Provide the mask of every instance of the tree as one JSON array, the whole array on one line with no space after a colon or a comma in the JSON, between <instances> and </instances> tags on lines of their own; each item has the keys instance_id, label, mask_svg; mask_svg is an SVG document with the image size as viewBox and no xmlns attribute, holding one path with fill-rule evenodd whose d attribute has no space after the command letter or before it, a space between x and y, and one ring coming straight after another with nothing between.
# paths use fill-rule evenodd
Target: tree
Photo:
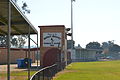
<instances>
[{"instance_id":1,"label":"tree","mask_svg":"<svg viewBox=\"0 0 120 80\"><path fill-rule=\"evenodd\" d=\"M120 52L120 46L116 44L112 44L114 45L108 49L111 51L116 52Z\"/></svg>"},{"instance_id":2,"label":"tree","mask_svg":"<svg viewBox=\"0 0 120 80\"><path fill-rule=\"evenodd\" d=\"M101 49L101 47L100 43L96 42L91 42L87 44L86 47L88 49Z\"/></svg>"},{"instance_id":3,"label":"tree","mask_svg":"<svg viewBox=\"0 0 120 80\"><path fill-rule=\"evenodd\" d=\"M11 40L10 43L11 41L11 46L13 46L17 47L18 46L18 42L17 38L13 36L12 38L11 36Z\"/></svg>"},{"instance_id":4,"label":"tree","mask_svg":"<svg viewBox=\"0 0 120 80\"><path fill-rule=\"evenodd\" d=\"M106 42L104 42L102 44L102 48L104 49L112 47L114 44L114 40Z\"/></svg>"},{"instance_id":5,"label":"tree","mask_svg":"<svg viewBox=\"0 0 120 80\"><path fill-rule=\"evenodd\" d=\"M26 42L27 36L25 35L16 36L19 37L17 39L18 43L17 46L18 48L22 48Z\"/></svg>"},{"instance_id":6,"label":"tree","mask_svg":"<svg viewBox=\"0 0 120 80\"><path fill-rule=\"evenodd\" d=\"M6 46L7 42L7 36L0 36L0 47L7 47L7 44ZM17 44L17 39L13 37L15 36L11 36L11 40L10 41L12 46L16 46Z\"/></svg>"},{"instance_id":7,"label":"tree","mask_svg":"<svg viewBox=\"0 0 120 80\"><path fill-rule=\"evenodd\" d=\"M105 49L109 48L109 46L108 42L103 42L102 44L102 48Z\"/></svg>"},{"instance_id":8,"label":"tree","mask_svg":"<svg viewBox=\"0 0 120 80\"><path fill-rule=\"evenodd\" d=\"M26 42L27 36L23 35L19 35L21 36L11 36L11 41L10 39L11 45L12 47L21 48L23 47ZM7 36L0 36L0 47L7 47Z\"/></svg>"},{"instance_id":9,"label":"tree","mask_svg":"<svg viewBox=\"0 0 120 80\"><path fill-rule=\"evenodd\" d=\"M27 12L29 15L30 11L28 8L28 7L27 3L22 1L23 3L22 9L24 14Z\"/></svg>"},{"instance_id":10,"label":"tree","mask_svg":"<svg viewBox=\"0 0 120 80\"><path fill-rule=\"evenodd\" d=\"M7 38L6 40L7 36L0 36L0 47L6 47L6 46Z\"/></svg>"},{"instance_id":11,"label":"tree","mask_svg":"<svg viewBox=\"0 0 120 80\"><path fill-rule=\"evenodd\" d=\"M28 13L29 15L30 13L30 8L29 10L28 6L26 2L23 1L25 0L21 0L22 2L22 6L20 6L24 14ZM19 0L12 0L17 4Z\"/></svg>"},{"instance_id":12,"label":"tree","mask_svg":"<svg viewBox=\"0 0 120 80\"><path fill-rule=\"evenodd\" d=\"M114 44L114 40L106 42L104 42L102 43L102 47L106 53L106 50L108 54L110 52L108 51L116 52L120 52L120 46L116 44Z\"/></svg>"},{"instance_id":13,"label":"tree","mask_svg":"<svg viewBox=\"0 0 120 80\"><path fill-rule=\"evenodd\" d=\"M17 3L18 0L12 0L16 3Z\"/></svg>"}]
</instances>

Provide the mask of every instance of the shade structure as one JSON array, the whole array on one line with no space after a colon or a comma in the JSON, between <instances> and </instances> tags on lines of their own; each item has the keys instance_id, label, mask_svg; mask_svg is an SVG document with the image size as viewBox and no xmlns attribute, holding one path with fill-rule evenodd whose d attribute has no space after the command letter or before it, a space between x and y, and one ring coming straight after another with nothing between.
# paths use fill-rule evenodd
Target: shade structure
<instances>
[{"instance_id":1,"label":"shade structure","mask_svg":"<svg viewBox=\"0 0 120 80\"><path fill-rule=\"evenodd\" d=\"M38 33L36 29L35 28L26 17L21 11L19 7L16 5L15 1L11 0L10 1L12 5L11 6L11 35L19 35L23 34L21 35L28 34L29 33L29 29L30 27L30 34L37 34ZM6 35L7 34L8 20L8 11L9 7L8 9L9 0L0 0L0 35Z\"/></svg>"},{"instance_id":2,"label":"shade structure","mask_svg":"<svg viewBox=\"0 0 120 80\"><path fill-rule=\"evenodd\" d=\"M38 32L26 17L20 10L18 6L16 5L15 0L0 0L0 35L8 35L7 38L7 49L8 47L7 51L8 55L7 53L7 63L8 61L7 66L7 80L10 80L10 36L13 35L28 35L28 49L29 47L28 51L29 49L28 53L29 53L28 57L30 60L30 41L31 37L30 39L30 34L37 34L37 48L38 46ZM28 60L28 80L30 79L30 63Z\"/></svg>"}]
</instances>

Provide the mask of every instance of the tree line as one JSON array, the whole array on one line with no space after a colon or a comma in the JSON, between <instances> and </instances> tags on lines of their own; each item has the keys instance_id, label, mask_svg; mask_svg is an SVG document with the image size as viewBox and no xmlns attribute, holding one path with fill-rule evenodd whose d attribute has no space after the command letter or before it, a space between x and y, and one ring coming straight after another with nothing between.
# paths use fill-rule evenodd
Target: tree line
<instances>
[{"instance_id":1,"label":"tree line","mask_svg":"<svg viewBox=\"0 0 120 80\"><path fill-rule=\"evenodd\" d=\"M112 51L116 52L120 52L120 46L119 45L114 43L114 41L106 41L108 42L104 42L101 44L98 42L91 42L86 45L86 49L99 49Z\"/></svg>"}]
</instances>

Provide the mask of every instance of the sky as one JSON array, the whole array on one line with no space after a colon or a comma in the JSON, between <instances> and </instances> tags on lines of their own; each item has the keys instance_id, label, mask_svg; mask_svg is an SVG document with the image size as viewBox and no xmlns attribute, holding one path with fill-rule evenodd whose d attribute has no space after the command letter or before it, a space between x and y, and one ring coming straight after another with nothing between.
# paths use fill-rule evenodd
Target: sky
<instances>
[{"instance_id":1,"label":"sky","mask_svg":"<svg viewBox=\"0 0 120 80\"><path fill-rule=\"evenodd\" d=\"M119 35L120 31L120 0L75 0L77 1L73 2L73 38L75 41L75 45L81 44L80 45L83 47L90 42L96 41L100 43L114 40L114 43L120 45L120 39ZM31 11L31 13L26 15L31 22L36 28L39 32L40 31L38 27L38 26L45 25L64 25L68 28L72 27L71 26L71 3L70 5L71 0L24 0L28 5L28 7ZM21 6L21 0L18 0L19 6ZM68 39L70 39L69 37Z\"/></svg>"}]
</instances>

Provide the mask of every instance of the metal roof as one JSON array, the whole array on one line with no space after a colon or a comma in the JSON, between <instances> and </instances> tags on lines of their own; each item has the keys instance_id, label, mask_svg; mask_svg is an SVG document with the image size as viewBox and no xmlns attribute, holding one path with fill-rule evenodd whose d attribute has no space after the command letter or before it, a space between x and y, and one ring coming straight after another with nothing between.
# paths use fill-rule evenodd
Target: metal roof
<instances>
[{"instance_id":1,"label":"metal roof","mask_svg":"<svg viewBox=\"0 0 120 80\"><path fill-rule=\"evenodd\" d=\"M9 1L10 1L12 5L11 8L11 35L15 35L28 34L29 30L29 26L30 28L30 34L37 34L38 32L35 28L26 17L21 11L17 5L16 5L14 1L10 0L0 0L0 35L5 35L9 32L7 32L8 24L8 5Z\"/></svg>"}]
</instances>

